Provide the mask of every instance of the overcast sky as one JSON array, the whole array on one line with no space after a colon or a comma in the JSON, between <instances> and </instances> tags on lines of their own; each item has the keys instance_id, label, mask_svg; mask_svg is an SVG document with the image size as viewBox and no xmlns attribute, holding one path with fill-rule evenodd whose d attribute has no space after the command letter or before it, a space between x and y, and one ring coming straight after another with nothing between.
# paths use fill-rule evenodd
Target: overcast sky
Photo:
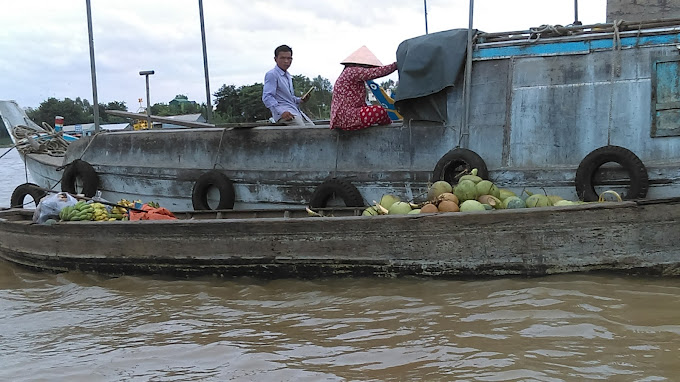
<instances>
[{"instance_id":1,"label":"overcast sky","mask_svg":"<svg viewBox=\"0 0 680 382\"><path fill-rule=\"evenodd\" d=\"M274 66L273 49L280 44L289 44L294 50L294 61L289 71L312 78L320 75L334 82L342 68L339 62L362 45L367 45L384 64L393 63L398 45L404 40L425 34L424 0L373 1L369 0L203 0L211 94L215 93L222 85L247 85L263 81L264 73ZM99 102L124 101L131 112L139 109L138 98L145 98L145 82L139 70L156 70L150 78L150 104L167 103L177 94L184 94L201 104L206 101L198 0L92 0L95 59ZM0 100L15 100L23 107L36 107L49 97L93 100L90 66L86 9L86 0L23 0L3 2L0 32ZM474 12L474 27L487 32L522 30L546 24L568 25L574 21L574 0L476 0ZM427 0L429 33L468 26L469 0ZM580 0L578 18L585 24L605 22L606 0ZM397 79L396 73L387 78Z\"/></svg>"}]
</instances>

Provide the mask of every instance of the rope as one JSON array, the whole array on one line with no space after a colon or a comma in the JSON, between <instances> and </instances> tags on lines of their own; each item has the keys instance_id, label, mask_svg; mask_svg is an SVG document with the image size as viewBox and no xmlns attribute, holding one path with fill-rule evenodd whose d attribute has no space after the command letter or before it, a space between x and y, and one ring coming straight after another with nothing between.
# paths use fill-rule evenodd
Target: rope
<instances>
[{"instance_id":1,"label":"rope","mask_svg":"<svg viewBox=\"0 0 680 382\"><path fill-rule=\"evenodd\" d=\"M615 20L613 24L613 39L612 43L613 59L614 59L613 66L613 73L615 77L620 77L621 73L621 60L620 53L622 46L619 27L624 20Z\"/></svg>"},{"instance_id":2,"label":"rope","mask_svg":"<svg viewBox=\"0 0 680 382\"><path fill-rule=\"evenodd\" d=\"M529 29L530 34L527 41L534 43L538 41L542 37L553 37L571 35L573 32L566 28L561 25L556 25L554 26L545 24L538 27L533 27Z\"/></svg>"},{"instance_id":3,"label":"rope","mask_svg":"<svg viewBox=\"0 0 680 382\"><path fill-rule=\"evenodd\" d=\"M16 143L14 146L22 154L32 153L45 154L57 157L64 157L66 151L69 144L63 137L62 131L55 131L53 127L44 122L42 123L44 130L40 130L26 125L18 125L13 128L11 132L15 139ZM99 133L97 133L90 140L78 159L82 158ZM28 183L28 171L26 163L24 161L24 168L26 179L26 183ZM60 171L72 163L57 167L55 171ZM61 181L60 179L52 188L56 187Z\"/></svg>"},{"instance_id":4,"label":"rope","mask_svg":"<svg viewBox=\"0 0 680 382\"><path fill-rule=\"evenodd\" d=\"M613 42L613 50L620 50L621 48L621 43L620 32L619 28L623 20L616 20L613 24L614 33Z\"/></svg>"},{"instance_id":5,"label":"rope","mask_svg":"<svg viewBox=\"0 0 680 382\"><path fill-rule=\"evenodd\" d=\"M11 130L16 142L15 146L19 152L23 154L32 153L48 154L54 156L63 156L69 143L63 139L62 132L56 132L52 127L43 122L44 130L40 130L23 125L17 125Z\"/></svg>"}]
</instances>

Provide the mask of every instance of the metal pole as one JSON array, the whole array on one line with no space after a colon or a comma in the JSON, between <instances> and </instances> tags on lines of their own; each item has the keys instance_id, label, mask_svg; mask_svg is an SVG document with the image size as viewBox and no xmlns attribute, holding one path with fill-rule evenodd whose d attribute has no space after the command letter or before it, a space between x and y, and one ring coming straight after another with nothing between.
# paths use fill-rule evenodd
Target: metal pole
<instances>
[{"instance_id":1,"label":"metal pole","mask_svg":"<svg viewBox=\"0 0 680 382\"><path fill-rule=\"evenodd\" d=\"M468 31L466 64L465 69L464 92L464 113L463 122L461 128L461 140L460 145L465 148L468 146L469 140L469 124L471 83L472 61L472 53L473 18L474 0L470 0L469 5L469 22Z\"/></svg>"},{"instance_id":2,"label":"metal pole","mask_svg":"<svg viewBox=\"0 0 680 382\"><path fill-rule=\"evenodd\" d=\"M427 35L428 33L428 29L427 12L427 2L428 1L424 0L424 7L425 25L425 31Z\"/></svg>"},{"instance_id":3,"label":"metal pole","mask_svg":"<svg viewBox=\"0 0 680 382\"><path fill-rule=\"evenodd\" d=\"M153 127L150 117L151 113L150 105L150 101L149 80L149 75L146 75L146 88L147 108L146 107L147 115L147 128L149 128L149 129Z\"/></svg>"},{"instance_id":4,"label":"metal pole","mask_svg":"<svg viewBox=\"0 0 680 382\"><path fill-rule=\"evenodd\" d=\"M204 65L205 82L206 92L206 98L207 102L206 107L207 110L206 117L208 124L212 119L212 113L211 96L209 84L209 76L207 55L206 42L204 22L203 5L201 0L198 1L199 4L200 25L202 40L202 45Z\"/></svg>"},{"instance_id":5,"label":"metal pole","mask_svg":"<svg viewBox=\"0 0 680 382\"><path fill-rule=\"evenodd\" d=\"M574 25L581 25L583 24L579 21L578 12L578 0L574 0L574 15L575 13L574 20L575 20L573 24Z\"/></svg>"},{"instance_id":6,"label":"metal pole","mask_svg":"<svg viewBox=\"0 0 680 382\"><path fill-rule=\"evenodd\" d=\"M147 71L140 71L139 73L140 75L144 75L146 78L146 92L147 106L146 110L147 114L147 128L149 129L153 127L152 124L150 116L151 116L150 101L149 80L149 75L153 75L155 73L152 69Z\"/></svg>"},{"instance_id":7,"label":"metal pole","mask_svg":"<svg viewBox=\"0 0 680 382\"><path fill-rule=\"evenodd\" d=\"M99 120L99 115L96 78L95 60L94 53L93 30L92 26L91 11L91 7L90 0L86 0L87 21L88 25L89 44L91 71L91 76L93 96L93 110L95 133L97 133L100 131Z\"/></svg>"}]
</instances>

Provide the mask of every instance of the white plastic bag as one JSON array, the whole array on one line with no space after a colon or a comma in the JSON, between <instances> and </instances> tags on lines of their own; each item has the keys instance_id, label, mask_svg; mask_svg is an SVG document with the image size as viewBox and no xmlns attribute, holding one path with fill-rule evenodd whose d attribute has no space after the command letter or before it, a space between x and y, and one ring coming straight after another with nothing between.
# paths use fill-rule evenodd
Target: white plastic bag
<instances>
[{"instance_id":1,"label":"white plastic bag","mask_svg":"<svg viewBox=\"0 0 680 382\"><path fill-rule=\"evenodd\" d=\"M33 214L33 222L41 224L46 222L50 218L58 220L60 211L65 207L74 205L77 203L77 199L65 192L59 192L61 193L51 194L42 198Z\"/></svg>"}]
</instances>

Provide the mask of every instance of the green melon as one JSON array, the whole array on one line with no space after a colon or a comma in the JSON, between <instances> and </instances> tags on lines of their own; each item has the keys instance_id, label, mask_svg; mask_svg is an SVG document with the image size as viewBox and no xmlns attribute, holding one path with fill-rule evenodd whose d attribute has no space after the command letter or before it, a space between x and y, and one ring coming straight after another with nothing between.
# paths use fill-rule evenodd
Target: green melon
<instances>
[{"instance_id":1,"label":"green melon","mask_svg":"<svg viewBox=\"0 0 680 382\"><path fill-rule=\"evenodd\" d=\"M436 182L429 188L428 193L428 201L435 201L440 194L447 193L451 193L453 189L451 185L445 181L441 180Z\"/></svg>"},{"instance_id":2,"label":"green melon","mask_svg":"<svg viewBox=\"0 0 680 382\"><path fill-rule=\"evenodd\" d=\"M478 197L477 192L476 185L473 181L469 180L461 180L458 184L454 189L454 194L458 199L461 203L468 200L473 200Z\"/></svg>"},{"instance_id":3,"label":"green melon","mask_svg":"<svg viewBox=\"0 0 680 382\"><path fill-rule=\"evenodd\" d=\"M530 196L525 200L525 202L526 206L530 208L537 207L545 207L553 205L549 198L545 195L541 194L534 194Z\"/></svg>"},{"instance_id":4,"label":"green melon","mask_svg":"<svg viewBox=\"0 0 680 382\"><path fill-rule=\"evenodd\" d=\"M398 202L393 203L388 210L388 214L390 215L401 214L408 214L412 209L409 203L405 202L398 201Z\"/></svg>"},{"instance_id":5,"label":"green melon","mask_svg":"<svg viewBox=\"0 0 680 382\"><path fill-rule=\"evenodd\" d=\"M526 206L525 201L520 198L516 196L511 196L503 200L503 204L504 208L509 209L525 208Z\"/></svg>"},{"instance_id":6,"label":"green melon","mask_svg":"<svg viewBox=\"0 0 680 382\"><path fill-rule=\"evenodd\" d=\"M500 196L500 191L497 186L494 185L491 181L487 180L483 180L476 184L477 194L480 195L491 195L497 198L501 197Z\"/></svg>"},{"instance_id":7,"label":"green melon","mask_svg":"<svg viewBox=\"0 0 680 382\"><path fill-rule=\"evenodd\" d=\"M460 206L460 212L479 211L484 211L486 210L485 205L475 200L465 200Z\"/></svg>"},{"instance_id":8,"label":"green melon","mask_svg":"<svg viewBox=\"0 0 680 382\"><path fill-rule=\"evenodd\" d=\"M483 180L481 177L474 175L464 175L460 177L459 182L463 180L470 180L474 182L476 184Z\"/></svg>"},{"instance_id":9,"label":"green melon","mask_svg":"<svg viewBox=\"0 0 680 382\"><path fill-rule=\"evenodd\" d=\"M506 189L502 188L504 189L500 189L499 192L500 196L498 198L503 201L504 200L511 196L516 196L516 194L510 190Z\"/></svg>"},{"instance_id":10,"label":"green melon","mask_svg":"<svg viewBox=\"0 0 680 382\"><path fill-rule=\"evenodd\" d=\"M390 210L389 209L395 202L399 202L400 198L394 195L388 194L385 195L383 195L381 199L379 204L386 209Z\"/></svg>"}]
</instances>

